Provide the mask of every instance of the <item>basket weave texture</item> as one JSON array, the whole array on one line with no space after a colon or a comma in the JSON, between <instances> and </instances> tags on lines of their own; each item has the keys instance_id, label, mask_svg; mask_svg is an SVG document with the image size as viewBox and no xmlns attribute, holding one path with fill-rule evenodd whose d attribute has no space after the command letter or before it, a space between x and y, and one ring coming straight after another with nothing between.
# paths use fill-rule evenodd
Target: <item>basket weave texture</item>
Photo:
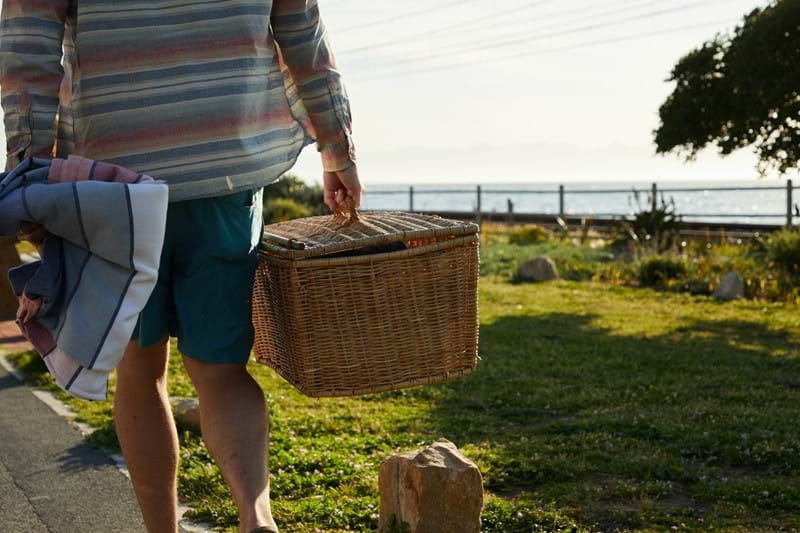
<instances>
[{"instance_id":1,"label":"basket weave texture","mask_svg":"<svg viewBox=\"0 0 800 533\"><path fill-rule=\"evenodd\" d=\"M253 320L256 334L254 348L256 360L271 367L307 396L348 396L392 390L460 378L475 370L477 362L478 325L477 288L479 268L479 230L475 224L410 213L388 212L366 212L346 223L332 216L311 217L266 226L253 293ZM382 251L389 244L392 251Z\"/></svg>"}]
</instances>

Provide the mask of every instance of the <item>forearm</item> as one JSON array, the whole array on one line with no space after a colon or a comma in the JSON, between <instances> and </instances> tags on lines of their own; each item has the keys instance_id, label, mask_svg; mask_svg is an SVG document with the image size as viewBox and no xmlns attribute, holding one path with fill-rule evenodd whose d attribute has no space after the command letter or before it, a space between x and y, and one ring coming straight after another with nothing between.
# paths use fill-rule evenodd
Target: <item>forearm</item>
<instances>
[{"instance_id":1,"label":"forearm","mask_svg":"<svg viewBox=\"0 0 800 533\"><path fill-rule=\"evenodd\" d=\"M55 137L54 122L59 103L59 88L64 75L61 63L64 27L69 0L4 0L0 17L0 92L7 143L7 168L12 167L23 158L32 155L50 157L52 153Z\"/></svg>"},{"instance_id":2,"label":"forearm","mask_svg":"<svg viewBox=\"0 0 800 533\"><path fill-rule=\"evenodd\" d=\"M314 127L318 149L321 153L325 170L340 170L349 166L355 161L355 151L352 139L352 122L349 101L325 28L320 18L316 0L274 0L271 22L274 35L283 61L289 70Z\"/></svg>"}]
</instances>

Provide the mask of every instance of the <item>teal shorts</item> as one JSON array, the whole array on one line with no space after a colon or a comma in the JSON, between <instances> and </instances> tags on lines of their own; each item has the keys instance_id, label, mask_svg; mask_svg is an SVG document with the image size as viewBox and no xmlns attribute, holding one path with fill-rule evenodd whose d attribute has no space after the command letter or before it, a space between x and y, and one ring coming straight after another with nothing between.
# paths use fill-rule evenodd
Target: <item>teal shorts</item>
<instances>
[{"instance_id":1,"label":"teal shorts","mask_svg":"<svg viewBox=\"0 0 800 533\"><path fill-rule=\"evenodd\" d=\"M196 199L170 203L168 207L165 237L155 289L138 318L132 337L144 347L157 343L166 333L178 339L178 350L188 357L202 362L243 364L247 362L253 345L254 331L252 324L251 293L258 260L258 247L263 229L262 204L263 188L255 191L248 190L218 197Z\"/></svg>"}]
</instances>

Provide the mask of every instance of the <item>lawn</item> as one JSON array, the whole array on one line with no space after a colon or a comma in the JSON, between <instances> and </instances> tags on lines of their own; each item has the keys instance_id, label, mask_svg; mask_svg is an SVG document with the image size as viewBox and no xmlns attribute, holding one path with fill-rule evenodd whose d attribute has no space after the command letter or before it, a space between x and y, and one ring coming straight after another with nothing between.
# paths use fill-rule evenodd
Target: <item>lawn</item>
<instances>
[{"instance_id":1,"label":"lawn","mask_svg":"<svg viewBox=\"0 0 800 533\"><path fill-rule=\"evenodd\" d=\"M271 413L270 463L274 516L284 532L341 531L375 531L378 511L377 472L382 459L397 450L413 449L445 436L481 467L486 493L483 523L484 532L581 531L797 531L800 527L800 427L797 423L800 382L800 308L794 304L745 301L721 304L705 297L584 282L563 281L547 284L513 284L498 276L481 278L480 362L476 372L460 381L349 399L311 399L303 397L267 368L254 363L250 367L267 394ZM230 529L236 524L235 508L198 435L182 430L181 497L195 507L198 517ZM116 447L109 402L91 403L68 398L84 420L100 429L91 438L100 445ZM193 392L178 357L173 357L169 384L173 395L187 396ZM37 356L29 353L13 356L37 382L49 386Z\"/></svg>"}]
</instances>

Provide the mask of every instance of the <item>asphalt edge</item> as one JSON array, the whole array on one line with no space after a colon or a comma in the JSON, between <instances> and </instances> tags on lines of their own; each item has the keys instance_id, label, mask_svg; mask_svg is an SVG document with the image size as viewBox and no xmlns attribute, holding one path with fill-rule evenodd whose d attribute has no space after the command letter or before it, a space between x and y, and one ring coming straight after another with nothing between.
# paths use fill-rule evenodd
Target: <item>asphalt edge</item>
<instances>
[{"instance_id":1,"label":"asphalt edge","mask_svg":"<svg viewBox=\"0 0 800 533\"><path fill-rule=\"evenodd\" d=\"M50 391L34 388L25 384L25 375L0 350L0 366L21 383L29 387L34 396L41 401L60 417L64 419L73 427L79 431L85 439L96 430L89 425L77 420L77 416L70 406L59 399ZM179 522L179 532L184 533L210 533L214 531L211 524L193 521L185 516L192 508L179 502L178 506ZM130 481L130 474L123 456L106 448L98 447L99 451L109 456L117 470Z\"/></svg>"}]
</instances>

